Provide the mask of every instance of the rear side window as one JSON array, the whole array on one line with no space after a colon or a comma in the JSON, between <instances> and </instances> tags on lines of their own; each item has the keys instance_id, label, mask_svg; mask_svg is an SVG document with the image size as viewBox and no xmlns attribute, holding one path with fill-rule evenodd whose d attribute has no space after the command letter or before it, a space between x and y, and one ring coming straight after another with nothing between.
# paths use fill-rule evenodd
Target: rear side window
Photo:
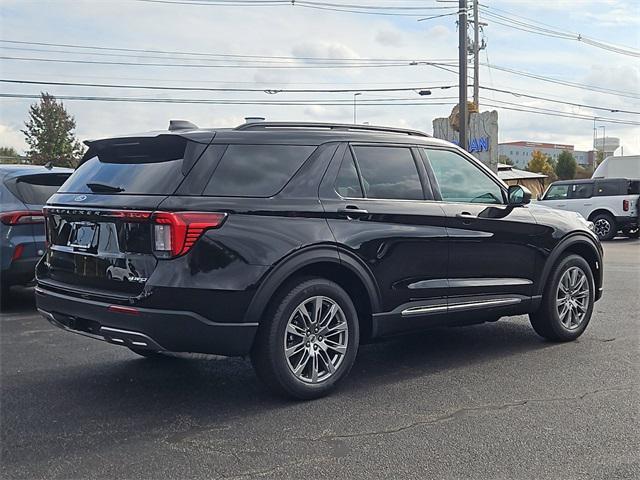
<instances>
[{"instance_id":1,"label":"rear side window","mask_svg":"<svg viewBox=\"0 0 640 480\"><path fill-rule=\"evenodd\" d=\"M363 194L354 160L350 150L348 149L345 154L336 180L335 187L337 193L343 197L356 198L362 198Z\"/></svg>"},{"instance_id":2,"label":"rear side window","mask_svg":"<svg viewBox=\"0 0 640 480\"><path fill-rule=\"evenodd\" d=\"M593 184L589 183L583 184L577 184L571 185L570 192L570 198L579 199L590 198L593 194Z\"/></svg>"},{"instance_id":3,"label":"rear side window","mask_svg":"<svg viewBox=\"0 0 640 480\"><path fill-rule=\"evenodd\" d=\"M204 191L204 195L219 196L239 196L270 197L279 192L297 171L316 148L315 146L293 145L229 145L207 185Z\"/></svg>"},{"instance_id":4,"label":"rear side window","mask_svg":"<svg viewBox=\"0 0 640 480\"><path fill-rule=\"evenodd\" d=\"M60 192L77 193L104 193L165 195L173 193L184 179L183 168L183 160L196 144L181 137L166 135L152 138L115 139L103 142L96 147L91 148L87 154L88 159L79 167L60 190Z\"/></svg>"},{"instance_id":5,"label":"rear side window","mask_svg":"<svg viewBox=\"0 0 640 480\"><path fill-rule=\"evenodd\" d=\"M620 186L619 182L611 181L601 181L596 183L596 189L595 196L613 196L623 194L620 190Z\"/></svg>"},{"instance_id":6,"label":"rear side window","mask_svg":"<svg viewBox=\"0 0 640 480\"><path fill-rule=\"evenodd\" d=\"M627 193L631 195L640 194L640 180L631 180L633 181L629 181L627 191Z\"/></svg>"},{"instance_id":7,"label":"rear side window","mask_svg":"<svg viewBox=\"0 0 640 480\"><path fill-rule=\"evenodd\" d=\"M424 196L421 183L415 162L410 148L399 147L356 146L354 149L357 163L360 170L365 196L369 198L391 199L423 200Z\"/></svg>"},{"instance_id":8,"label":"rear side window","mask_svg":"<svg viewBox=\"0 0 640 480\"><path fill-rule=\"evenodd\" d=\"M49 174L42 174L23 176L16 179L13 190L15 195L25 204L44 205L51 196L58 191L62 184L66 181L70 174L66 173L53 173Z\"/></svg>"}]
</instances>

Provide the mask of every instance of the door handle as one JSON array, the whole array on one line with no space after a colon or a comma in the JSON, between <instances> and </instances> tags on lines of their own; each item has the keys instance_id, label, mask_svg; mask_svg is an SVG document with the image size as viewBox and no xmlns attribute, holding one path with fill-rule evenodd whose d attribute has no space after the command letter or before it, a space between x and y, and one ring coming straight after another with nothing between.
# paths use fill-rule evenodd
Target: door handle
<instances>
[{"instance_id":1,"label":"door handle","mask_svg":"<svg viewBox=\"0 0 640 480\"><path fill-rule=\"evenodd\" d=\"M354 216L354 217L368 214L368 211L365 209L361 209L354 205L348 205L344 208L339 208L337 213L346 214L348 218Z\"/></svg>"},{"instance_id":2,"label":"door handle","mask_svg":"<svg viewBox=\"0 0 640 480\"><path fill-rule=\"evenodd\" d=\"M461 212L454 215L458 218L461 218L469 220L470 219L475 219L478 217L468 212Z\"/></svg>"}]
</instances>

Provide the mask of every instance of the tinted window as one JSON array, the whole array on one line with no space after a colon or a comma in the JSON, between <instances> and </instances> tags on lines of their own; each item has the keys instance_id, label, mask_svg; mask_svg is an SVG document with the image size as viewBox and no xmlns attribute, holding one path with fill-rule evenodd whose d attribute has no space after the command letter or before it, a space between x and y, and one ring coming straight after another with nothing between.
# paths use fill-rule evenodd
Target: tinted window
<instances>
[{"instance_id":1,"label":"tinted window","mask_svg":"<svg viewBox=\"0 0 640 480\"><path fill-rule=\"evenodd\" d=\"M627 194L640 194L640 181L637 180L628 181Z\"/></svg>"},{"instance_id":2,"label":"tinted window","mask_svg":"<svg viewBox=\"0 0 640 480\"><path fill-rule=\"evenodd\" d=\"M583 184L575 184L570 186L570 197L579 199L582 198L590 198L593 193L593 184L589 183Z\"/></svg>"},{"instance_id":3,"label":"tinted window","mask_svg":"<svg viewBox=\"0 0 640 480\"><path fill-rule=\"evenodd\" d=\"M57 192L61 185L66 181L70 174L60 173L53 173L51 174L42 174L19 177L16 181L14 190L17 197L23 202L27 204L44 205L50 196Z\"/></svg>"},{"instance_id":4,"label":"tinted window","mask_svg":"<svg viewBox=\"0 0 640 480\"><path fill-rule=\"evenodd\" d=\"M354 198L359 197L363 197L363 195L353 157L350 150L347 150L343 159L335 184L336 192L343 197L349 197Z\"/></svg>"},{"instance_id":5,"label":"tinted window","mask_svg":"<svg viewBox=\"0 0 640 480\"><path fill-rule=\"evenodd\" d=\"M361 175L366 197L370 198L419 200L424 199L422 188L416 165L410 149L401 147L378 147L360 146L354 148L357 161Z\"/></svg>"},{"instance_id":6,"label":"tinted window","mask_svg":"<svg viewBox=\"0 0 640 480\"><path fill-rule=\"evenodd\" d=\"M563 200L568 198L569 185L551 185L548 190L543 200Z\"/></svg>"},{"instance_id":7,"label":"tinted window","mask_svg":"<svg viewBox=\"0 0 640 480\"><path fill-rule=\"evenodd\" d=\"M204 191L204 195L227 196L245 196L268 197L273 195L280 191L316 148L315 146L283 145L229 145L220 161Z\"/></svg>"},{"instance_id":8,"label":"tinted window","mask_svg":"<svg viewBox=\"0 0 640 480\"><path fill-rule=\"evenodd\" d=\"M96 156L83 163L69 179L59 191L63 192L82 193L93 192L86 184L100 184L123 189L122 194L170 194L174 192L184 177L182 173L182 159L153 163L121 162L115 163L103 162Z\"/></svg>"},{"instance_id":9,"label":"tinted window","mask_svg":"<svg viewBox=\"0 0 640 480\"><path fill-rule=\"evenodd\" d=\"M470 161L455 152L440 150L425 150L437 181L443 201L451 202L480 203L500 204L504 203L503 192L499 185L495 182L484 172Z\"/></svg>"},{"instance_id":10,"label":"tinted window","mask_svg":"<svg viewBox=\"0 0 640 480\"><path fill-rule=\"evenodd\" d=\"M611 181L601 181L596 183L596 191L595 196L613 196L621 194L620 190L620 186L619 182Z\"/></svg>"}]
</instances>

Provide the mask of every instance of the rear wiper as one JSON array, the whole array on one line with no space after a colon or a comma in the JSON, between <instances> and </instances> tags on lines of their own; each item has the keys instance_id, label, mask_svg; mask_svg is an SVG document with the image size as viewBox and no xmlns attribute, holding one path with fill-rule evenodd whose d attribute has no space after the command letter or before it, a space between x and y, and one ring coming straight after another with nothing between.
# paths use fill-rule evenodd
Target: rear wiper
<instances>
[{"instance_id":1,"label":"rear wiper","mask_svg":"<svg viewBox=\"0 0 640 480\"><path fill-rule=\"evenodd\" d=\"M86 183L87 187L93 192L99 193L100 192L123 192L124 188L112 186L107 184L99 183Z\"/></svg>"}]
</instances>

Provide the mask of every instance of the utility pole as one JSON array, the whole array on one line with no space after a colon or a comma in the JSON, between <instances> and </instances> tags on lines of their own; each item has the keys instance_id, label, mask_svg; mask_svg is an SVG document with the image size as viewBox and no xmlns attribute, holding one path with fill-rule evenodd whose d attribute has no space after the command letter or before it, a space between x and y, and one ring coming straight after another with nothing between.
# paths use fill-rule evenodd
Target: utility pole
<instances>
[{"instance_id":1,"label":"utility pole","mask_svg":"<svg viewBox=\"0 0 640 480\"><path fill-rule=\"evenodd\" d=\"M356 110L357 106L356 102L357 96L361 95L362 93L360 92L358 92L353 94L353 124L356 124L357 122L357 117Z\"/></svg>"},{"instance_id":2,"label":"utility pole","mask_svg":"<svg viewBox=\"0 0 640 480\"><path fill-rule=\"evenodd\" d=\"M479 108L479 55L480 51L479 38L479 29L480 29L478 8L479 0L473 0L474 33L474 75L473 96L473 100L475 104L478 111L480 111Z\"/></svg>"},{"instance_id":3,"label":"utility pole","mask_svg":"<svg viewBox=\"0 0 640 480\"><path fill-rule=\"evenodd\" d=\"M458 23L459 35L459 143L460 147L466 150L468 149L467 130L468 104L467 106L467 0L459 0L459 19Z\"/></svg>"}]
</instances>

